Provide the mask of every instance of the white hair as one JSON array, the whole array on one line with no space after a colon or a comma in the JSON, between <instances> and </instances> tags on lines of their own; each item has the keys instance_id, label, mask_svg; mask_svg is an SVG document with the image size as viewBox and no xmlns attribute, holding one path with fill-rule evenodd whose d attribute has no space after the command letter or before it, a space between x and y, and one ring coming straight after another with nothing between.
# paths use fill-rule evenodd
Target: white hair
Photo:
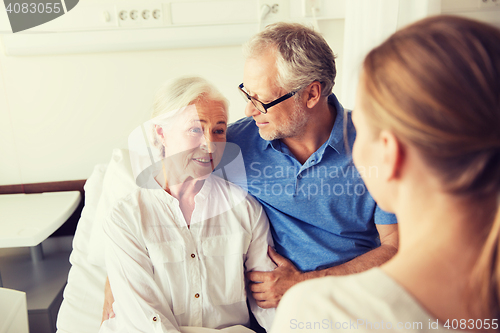
<instances>
[{"instance_id":1,"label":"white hair","mask_svg":"<svg viewBox=\"0 0 500 333\"><path fill-rule=\"evenodd\" d=\"M167 82L156 92L153 106L152 119L159 118L163 127L170 120L178 116L185 110L187 106L202 101L214 101L222 104L224 111L227 117L229 103L227 99L221 94L215 86L203 78L194 76L188 76L175 79ZM153 125L152 132L152 137L153 145L160 150L161 157L164 157L165 151Z\"/></svg>"}]
</instances>

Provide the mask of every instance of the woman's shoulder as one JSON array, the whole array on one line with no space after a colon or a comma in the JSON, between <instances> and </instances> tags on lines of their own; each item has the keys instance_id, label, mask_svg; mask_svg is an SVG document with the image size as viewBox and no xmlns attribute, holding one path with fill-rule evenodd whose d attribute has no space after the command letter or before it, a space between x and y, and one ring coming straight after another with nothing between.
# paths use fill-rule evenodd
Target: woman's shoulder
<instances>
[{"instance_id":1,"label":"woman's shoulder","mask_svg":"<svg viewBox=\"0 0 500 333\"><path fill-rule=\"evenodd\" d=\"M308 280L295 285L286 292L280 302L271 332L291 332L299 330L311 332L324 330L329 331L335 329L335 323L347 323L347 327L340 326L339 330L348 330L350 324L366 316L360 312L370 307L364 301L373 298L366 291L366 286L363 284L366 278L353 275L350 276L330 277L326 277ZM366 274L373 275L370 271L361 274L366 276Z\"/></svg>"},{"instance_id":2,"label":"woman's shoulder","mask_svg":"<svg viewBox=\"0 0 500 333\"><path fill-rule=\"evenodd\" d=\"M132 190L113 205L110 211L111 220L116 220L118 219L133 223L140 219L143 214L142 212L152 210L158 201L157 197L162 193L154 193L163 191L161 190L137 188Z\"/></svg>"},{"instance_id":3,"label":"woman's shoulder","mask_svg":"<svg viewBox=\"0 0 500 333\"><path fill-rule=\"evenodd\" d=\"M144 197L145 189L139 188L135 188L118 200L113 207L112 210L117 210L124 209L128 207L134 208L141 208L139 207L144 200Z\"/></svg>"},{"instance_id":4,"label":"woman's shoulder","mask_svg":"<svg viewBox=\"0 0 500 333\"><path fill-rule=\"evenodd\" d=\"M375 268L361 273L344 276L327 277L310 280L297 284L288 291L280 302L273 332L281 332L294 331L301 326L307 327L309 324L311 331L332 330L351 330L360 332L382 329L404 330L410 332L415 332L429 329L429 324L435 321L405 289L379 268ZM440 326L432 331L440 332L443 328Z\"/></svg>"},{"instance_id":5,"label":"woman's shoulder","mask_svg":"<svg viewBox=\"0 0 500 333\"><path fill-rule=\"evenodd\" d=\"M304 282L296 285L287 292L287 297L292 297L300 298L307 295L318 293L329 299L336 298L342 298L348 295L351 300L357 298L363 298L368 294L376 293L376 286L386 289L390 289L394 287L392 283L386 279L386 275L379 269L372 269L361 273L343 276L332 276L310 280Z\"/></svg>"}]
</instances>

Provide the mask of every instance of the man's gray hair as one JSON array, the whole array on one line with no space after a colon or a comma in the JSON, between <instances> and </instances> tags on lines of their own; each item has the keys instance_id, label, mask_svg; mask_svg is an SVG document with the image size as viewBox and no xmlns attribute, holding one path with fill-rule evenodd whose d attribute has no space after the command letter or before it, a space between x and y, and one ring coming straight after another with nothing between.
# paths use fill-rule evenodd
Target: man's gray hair
<instances>
[{"instance_id":1,"label":"man's gray hair","mask_svg":"<svg viewBox=\"0 0 500 333\"><path fill-rule=\"evenodd\" d=\"M153 106L152 119L155 124L154 118L162 119L158 124L164 126L164 131L170 125L174 125L174 119L184 111L188 105L198 102L208 101L212 101L221 103L227 116L229 103L227 99L223 96L215 86L203 78L194 76L188 76L175 79L164 84L156 93ZM165 149L158 136L153 125L152 132L152 137L153 145L158 148L160 152L160 156L165 157Z\"/></svg>"},{"instance_id":2,"label":"man's gray hair","mask_svg":"<svg viewBox=\"0 0 500 333\"><path fill-rule=\"evenodd\" d=\"M288 91L293 91L301 89L305 87L314 81L319 81L322 85L322 96L330 95L335 82L336 71L335 64L335 56L324 38L317 32L310 28L298 23L291 23L279 22L267 26L264 30L252 37L244 46L244 54L246 58L257 58L268 50L274 50L276 53L277 79L277 85Z\"/></svg>"}]
</instances>

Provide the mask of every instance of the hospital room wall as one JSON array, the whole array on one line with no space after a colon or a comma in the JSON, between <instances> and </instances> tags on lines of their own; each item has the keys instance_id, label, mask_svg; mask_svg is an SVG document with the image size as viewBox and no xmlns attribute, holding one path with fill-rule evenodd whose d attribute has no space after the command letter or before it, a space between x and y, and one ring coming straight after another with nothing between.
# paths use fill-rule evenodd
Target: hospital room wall
<instances>
[{"instance_id":1,"label":"hospital room wall","mask_svg":"<svg viewBox=\"0 0 500 333\"><path fill-rule=\"evenodd\" d=\"M126 148L128 135L136 127L149 118L155 90L167 79L185 75L199 75L213 82L230 101L230 121L234 121L244 116L243 110L245 105L236 88L242 80L244 61L240 45L235 46L105 53L35 56L6 56L3 47L0 42L0 185L20 184L82 179L88 178L95 164L108 162L113 148ZM342 68L342 56L344 20L326 20L318 22L320 29L337 56L337 69ZM339 72L334 92L340 95L342 78Z\"/></svg>"}]
</instances>

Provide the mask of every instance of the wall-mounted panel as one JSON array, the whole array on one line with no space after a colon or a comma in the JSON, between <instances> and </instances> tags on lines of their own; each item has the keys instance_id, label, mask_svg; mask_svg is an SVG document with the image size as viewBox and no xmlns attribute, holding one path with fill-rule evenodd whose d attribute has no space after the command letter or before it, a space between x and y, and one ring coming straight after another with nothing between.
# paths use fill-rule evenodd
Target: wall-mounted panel
<instances>
[{"instance_id":1,"label":"wall-mounted panel","mask_svg":"<svg viewBox=\"0 0 500 333\"><path fill-rule=\"evenodd\" d=\"M170 3L171 9L172 24L177 25L200 25L238 23L255 23L257 19L258 6L256 1L248 0L220 0L218 1L201 1L175 2Z\"/></svg>"},{"instance_id":2,"label":"wall-mounted panel","mask_svg":"<svg viewBox=\"0 0 500 333\"><path fill-rule=\"evenodd\" d=\"M196 0L186 1L176 0L150 1L146 0L130 1L111 0L98 2L99 1L79 1L75 8L66 14L52 21L16 34L6 33L9 29L7 15L1 10L4 5L0 4L0 30L3 31L3 41L6 54L10 56L52 54L89 53L102 52L148 50L197 47L240 45L263 26L278 20L289 20L313 24L317 20L339 19L345 15L345 0L319 0L312 2L308 0ZM319 6L316 19L309 14L313 3ZM261 10L266 6L271 6L272 10L268 12Z\"/></svg>"}]
</instances>

